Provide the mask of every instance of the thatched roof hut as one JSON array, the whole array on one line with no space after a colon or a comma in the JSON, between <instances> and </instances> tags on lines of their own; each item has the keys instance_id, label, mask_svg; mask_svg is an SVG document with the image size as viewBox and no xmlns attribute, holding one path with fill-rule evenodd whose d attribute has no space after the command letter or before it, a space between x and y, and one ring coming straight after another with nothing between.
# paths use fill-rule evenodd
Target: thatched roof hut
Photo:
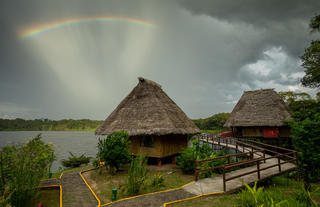
<instances>
[{"instance_id":1,"label":"thatched roof hut","mask_svg":"<svg viewBox=\"0 0 320 207\"><path fill-rule=\"evenodd\" d=\"M262 131L262 127L272 129L282 127L286 127L284 123L285 120L292 120L289 109L285 103L279 95L272 89L260 89L262 90L245 91L240 99L234 108L229 118L224 125L224 127L238 128L246 128L248 132L248 128L255 129L260 127L260 131ZM254 136L258 136L260 134L254 133L253 132Z\"/></svg>"},{"instance_id":2,"label":"thatched roof hut","mask_svg":"<svg viewBox=\"0 0 320 207\"><path fill-rule=\"evenodd\" d=\"M94 132L99 135L106 135L116 131L126 130L132 139L139 139L139 141L135 140L131 140L133 144L138 144L142 146L141 141L143 139L147 136L152 138L154 142L159 141L162 145L166 145L166 137L177 137L174 139L183 139L183 146L185 146L186 135L200 133L199 129L173 101L168 96L162 89L160 85L150 80L140 77L138 84L130 93L107 118L99 128ZM163 153L159 152L156 157L160 157L164 155ZM172 153L177 153L177 150L170 150L173 152L169 152L165 155Z\"/></svg>"}]
</instances>

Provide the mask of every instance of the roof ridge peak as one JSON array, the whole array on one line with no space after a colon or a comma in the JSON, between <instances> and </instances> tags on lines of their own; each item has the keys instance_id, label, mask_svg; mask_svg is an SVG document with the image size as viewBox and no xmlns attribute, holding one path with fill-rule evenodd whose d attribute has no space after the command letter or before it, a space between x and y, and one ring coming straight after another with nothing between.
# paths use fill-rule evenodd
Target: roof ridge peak
<instances>
[{"instance_id":1,"label":"roof ridge peak","mask_svg":"<svg viewBox=\"0 0 320 207\"><path fill-rule=\"evenodd\" d=\"M161 85L153 81L142 77L138 77L139 83L145 83L156 86L160 88L163 87Z\"/></svg>"}]
</instances>

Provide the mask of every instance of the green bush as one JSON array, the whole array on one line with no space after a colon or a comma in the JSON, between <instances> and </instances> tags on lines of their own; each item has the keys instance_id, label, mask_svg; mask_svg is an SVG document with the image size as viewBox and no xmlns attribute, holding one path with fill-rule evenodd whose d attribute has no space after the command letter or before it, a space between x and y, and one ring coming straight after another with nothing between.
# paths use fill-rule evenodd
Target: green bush
<instances>
[{"instance_id":1,"label":"green bush","mask_svg":"<svg viewBox=\"0 0 320 207\"><path fill-rule=\"evenodd\" d=\"M263 191L263 187L261 187L257 188L257 183L256 181L254 185L251 189L251 187L245 183L242 183L245 185L246 189L241 191L240 195L240 199L241 201L240 206L247 207L254 207L258 206L262 203L264 203L264 200L265 196Z\"/></svg>"},{"instance_id":2,"label":"green bush","mask_svg":"<svg viewBox=\"0 0 320 207\"><path fill-rule=\"evenodd\" d=\"M313 199L311 197L310 192L306 190L303 187L302 189L296 192L295 193L295 201L296 199L297 203L302 204L298 206L300 206L313 207L313 206L316 207L317 205Z\"/></svg>"},{"instance_id":3,"label":"green bush","mask_svg":"<svg viewBox=\"0 0 320 207\"><path fill-rule=\"evenodd\" d=\"M131 164L129 170L129 174L127 180L127 190L129 195L135 195L139 193L140 189L144 186L147 176L148 172L146 168L146 164L147 160L145 156L141 155L139 155L131 161Z\"/></svg>"},{"instance_id":4,"label":"green bush","mask_svg":"<svg viewBox=\"0 0 320 207\"><path fill-rule=\"evenodd\" d=\"M61 162L64 167L78 167L83 164L88 164L90 161L90 157L88 157L83 154L77 157L78 156L73 155L73 153L71 152L69 152L70 156L67 160L65 159L64 158Z\"/></svg>"},{"instance_id":5,"label":"green bush","mask_svg":"<svg viewBox=\"0 0 320 207\"><path fill-rule=\"evenodd\" d=\"M0 198L10 196L10 199L5 199L4 202L8 202L13 206L19 207L28 204L32 205L32 202L34 202L39 194L38 186L41 180L50 170L51 165L55 158L54 151L54 146L50 144L45 144L41 139L41 133L39 135L23 145L11 145L3 147L0 156Z\"/></svg>"},{"instance_id":6,"label":"green bush","mask_svg":"<svg viewBox=\"0 0 320 207\"><path fill-rule=\"evenodd\" d=\"M164 186L164 179L162 174L158 174L154 175L154 176L152 180L151 185L157 188L159 188L163 186Z\"/></svg>"},{"instance_id":7,"label":"green bush","mask_svg":"<svg viewBox=\"0 0 320 207\"><path fill-rule=\"evenodd\" d=\"M312 120L308 119L308 118L302 121L294 121L290 122L293 143L295 147L299 152L299 163L301 175L306 183L305 188L310 191L310 182L314 181L319 180L320 172L320 144L319 146L320 140L320 113L317 113Z\"/></svg>"},{"instance_id":8,"label":"green bush","mask_svg":"<svg viewBox=\"0 0 320 207\"><path fill-rule=\"evenodd\" d=\"M252 187L244 183L245 187L246 188L239 193L239 206L244 207L316 207L317 205L315 201L311 198L309 190L307 191L301 186L298 191L293 191L293 195L285 193L283 193L282 189L276 188L275 189L271 188L265 191L263 187L257 188L257 183Z\"/></svg>"},{"instance_id":9,"label":"green bush","mask_svg":"<svg viewBox=\"0 0 320 207\"><path fill-rule=\"evenodd\" d=\"M119 168L121 164L125 164L129 162L131 158L129 153L128 150L128 146L130 142L128 133L124 131L119 131L108 135L105 139L99 139L97 147L98 147L98 151L97 158L101 161L105 162L105 166L110 168L111 172L118 171Z\"/></svg>"},{"instance_id":10,"label":"green bush","mask_svg":"<svg viewBox=\"0 0 320 207\"><path fill-rule=\"evenodd\" d=\"M192 147L186 148L177 158L177 163L180 167L183 172L186 173L194 173L194 161L197 160L209 158L213 158L217 156L221 156L225 153L222 152L217 154L216 153L207 143L205 143L201 146L199 141L195 139L192 143ZM200 164L199 168L201 169L205 169L209 167L211 167L219 165L225 162L225 160L216 160L218 161L205 162ZM213 172L207 172L201 174L205 177L206 177L210 176Z\"/></svg>"},{"instance_id":11,"label":"green bush","mask_svg":"<svg viewBox=\"0 0 320 207\"><path fill-rule=\"evenodd\" d=\"M193 173L194 171L194 159L195 161L197 157L195 153L194 148L186 148L177 158L177 163L180 167L183 172L186 173Z\"/></svg>"}]
</instances>

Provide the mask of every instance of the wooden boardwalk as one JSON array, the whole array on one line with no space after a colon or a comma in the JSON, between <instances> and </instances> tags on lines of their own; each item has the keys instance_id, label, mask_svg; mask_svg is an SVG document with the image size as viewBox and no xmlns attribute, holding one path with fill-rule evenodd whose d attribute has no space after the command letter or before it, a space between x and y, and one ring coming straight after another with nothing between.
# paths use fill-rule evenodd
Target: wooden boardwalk
<instances>
[{"instance_id":1,"label":"wooden boardwalk","mask_svg":"<svg viewBox=\"0 0 320 207\"><path fill-rule=\"evenodd\" d=\"M183 188L185 190L190 193L198 195L210 193L223 191L223 181L222 174L214 177L210 178L201 179L194 183L190 185ZM231 192L236 190L242 187L243 185L242 181L248 184L253 183L259 180L256 172L255 173L243 176L240 178L228 181L226 184L226 192ZM294 170L297 166L291 163L281 165L281 173L277 166L261 171L260 180L272 177L291 170ZM233 171L226 173L226 178L235 176L236 175L244 174L244 173L256 170L257 166L253 166ZM279 161L276 159L271 159L259 165L262 167L270 166L277 163Z\"/></svg>"},{"instance_id":2,"label":"wooden boardwalk","mask_svg":"<svg viewBox=\"0 0 320 207\"><path fill-rule=\"evenodd\" d=\"M265 163L260 161L259 164L260 169L269 168L264 170L260 171L260 180L257 173L253 173L239 177L240 178L233 179L226 182L226 187L225 192L232 192L242 187L243 187L243 182L249 184L275 176L296 169L298 166L295 164L289 162L287 163L281 164L279 169L278 164L286 161L279 159L275 158L271 158L272 156L268 154L265 154ZM190 193L198 195L216 192L224 191L223 186L223 175L219 175L211 178L207 178L199 180L193 184L185 187L183 189ZM201 141L220 146L227 147L232 149L236 149L241 152L255 152L249 147L239 147L232 143L217 141L217 139L201 139ZM226 179L249 173L257 170L257 165L248 167L230 172L228 172L224 175ZM253 159L258 159L264 156L261 152L257 152L253 154ZM273 165L275 167L269 167Z\"/></svg>"}]
</instances>

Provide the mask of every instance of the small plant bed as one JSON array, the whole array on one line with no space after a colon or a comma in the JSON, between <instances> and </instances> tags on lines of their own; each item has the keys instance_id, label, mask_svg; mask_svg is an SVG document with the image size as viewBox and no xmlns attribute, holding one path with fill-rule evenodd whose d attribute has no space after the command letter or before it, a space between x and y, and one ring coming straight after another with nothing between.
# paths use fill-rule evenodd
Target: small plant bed
<instances>
[{"instance_id":1,"label":"small plant bed","mask_svg":"<svg viewBox=\"0 0 320 207\"><path fill-rule=\"evenodd\" d=\"M272 206L279 206L283 207L296 206L319 206L320 202L320 183L313 183L312 186L313 191L311 192L309 197L307 192L303 190L303 183L295 181L284 176L278 176L269 181L264 182L262 186L257 186L256 188L257 192L252 194L248 189L241 190L240 192L232 194L227 194L212 196L207 196L185 201L180 202L168 205L168 207L180 207L203 206L219 206L224 207L231 206L261 206L259 199L262 204L265 203L263 207ZM258 201L257 205L254 204L254 198ZM316 205L310 204L311 201L316 203ZM269 203L262 201L267 199ZM263 186L263 190L258 189ZM255 187L251 187L252 190ZM313 199L310 201L309 198ZM270 204L273 202L274 205ZM283 201L283 203L279 203Z\"/></svg>"},{"instance_id":2,"label":"small plant bed","mask_svg":"<svg viewBox=\"0 0 320 207\"><path fill-rule=\"evenodd\" d=\"M152 165L147 165L147 174L145 182L141 189L137 195L149 193L171 189L183 186L184 185L194 180L194 176L189 174L183 174L179 167L171 164L167 164L160 167ZM111 175L105 168L101 168L96 170L87 172L83 174L88 183L103 203L111 202L112 194L112 189L116 187L118 195L117 199L125 198L135 196L128 194L126 185L126 181L128 176L128 167L125 168L121 169L114 175Z\"/></svg>"}]
</instances>

